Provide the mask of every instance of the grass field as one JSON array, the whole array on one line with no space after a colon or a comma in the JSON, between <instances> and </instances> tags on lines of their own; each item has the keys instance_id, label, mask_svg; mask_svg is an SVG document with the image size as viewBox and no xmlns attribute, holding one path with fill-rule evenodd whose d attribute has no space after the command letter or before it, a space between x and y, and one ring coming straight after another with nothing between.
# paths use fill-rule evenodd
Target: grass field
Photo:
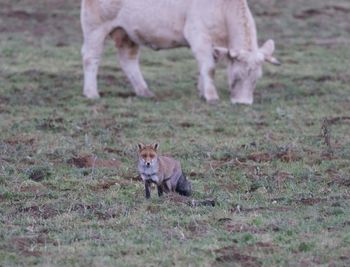
<instances>
[{"instance_id":1,"label":"grass field","mask_svg":"<svg viewBox=\"0 0 350 267\"><path fill-rule=\"evenodd\" d=\"M258 26L260 43L272 37L277 45L276 57L284 64L280 67L265 65L263 78L259 81L253 106L230 105L224 66L219 66L216 81L221 100L216 106L208 105L198 97L196 88L197 66L189 50L184 49L156 52L144 49L142 55L142 70L151 88L157 95L156 101L136 98L117 62L113 42L107 42L99 77L101 100L90 101L82 97L82 72L80 50L82 40L79 19L79 1L2 0L0 4L0 266L309 266L350 266L350 48L350 6L347 0L330 1L326 0L293 1L281 0L249 0ZM136 143L159 141L161 151L179 159L195 190L192 199L171 194L159 199L154 189L151 201L144 200L143 183L139 180L136 165ZM191 200L215 200L215 206L195 206Z\"/></svg>"}]
</instances>

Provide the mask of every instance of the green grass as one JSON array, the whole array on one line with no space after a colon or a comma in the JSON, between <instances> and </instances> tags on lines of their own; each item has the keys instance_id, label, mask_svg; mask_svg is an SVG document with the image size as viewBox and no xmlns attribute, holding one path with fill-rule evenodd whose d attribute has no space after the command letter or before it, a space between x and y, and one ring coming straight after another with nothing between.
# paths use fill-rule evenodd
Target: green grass
<instances>
[{"instance_id":1,"label":"green grass","mask_svg":"<svg viewBox=\"0 0 350 267\"><path fill-rule=\"evenodd\" d=\"M79 3L64 3L38 4L34 1L5 1L1 4L0 75L0 266L216 266L276 266L325 265L346 266L350 264L350 148L349 119L343 119L329 126L331 147L326 146L322 131L324 118L345 117L350 115L349 26L347 20L350 6L345 0L331 6L327 0L297 1L250 1L257 22L261 41L273 37L277 45L276 55L283 63L282 67L264 66L265 75L258 83L253 106L230 105L224 66L219 67L216 82L221 99L217 106L208 105L198 97L196 87L197 65L188 49L154 52L143 48L141 64L146 79L158 100L147 100L129 96L132 89L118 65L112 42L107 42L99 76L100 100L90 101L82 97L81 36L79 21ZM159 141L161 152L178 158L194 187L193 200L215 199L216 206L191 206L191 199L169 195L159 199L153 189L151 201L144 200L143 183L137 179L136 158L136 144L141 141L145 143ZM96 166L91 167L88 160L97 159ZM303 17L310 8L314 10L309 17Z\"/></svg>"}]
</instances>

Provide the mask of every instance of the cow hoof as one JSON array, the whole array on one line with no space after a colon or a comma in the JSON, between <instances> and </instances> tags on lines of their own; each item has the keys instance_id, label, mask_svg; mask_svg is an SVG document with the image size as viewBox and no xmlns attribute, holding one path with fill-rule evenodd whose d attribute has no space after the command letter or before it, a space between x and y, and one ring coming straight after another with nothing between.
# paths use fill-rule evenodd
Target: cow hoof
<instances>
[{"instance_id":1,"label":"cow hoof","mask_svg":"<svg viewBox=\"0 0 350 267\"><path fill-rule=\"evenodd\" d=\"M252 105L253 103L253 99L237 99L231 98L231 103L234 104L239 104L248 105Z\"/></svg>"},{"instance_id":2,"label":"cow hoof","mask_svg":"<svg viewBox=\"0 0 350 267\"><path fill-rule=\"evenodd\" d=\"M99 93L95 92L84 92L83 94L86 98L91 99L96 99L100 98L100 97Z\"/></svg>"}]
</instances>

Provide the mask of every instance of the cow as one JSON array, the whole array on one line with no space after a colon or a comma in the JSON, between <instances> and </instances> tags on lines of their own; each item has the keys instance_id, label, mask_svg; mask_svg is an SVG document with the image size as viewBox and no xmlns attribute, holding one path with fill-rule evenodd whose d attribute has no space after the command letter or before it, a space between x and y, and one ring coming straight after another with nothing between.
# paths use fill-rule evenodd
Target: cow
<instances>
[{"instance_id":1,"label":"cow","mask_svg":"<svg viewBox=\"0 0 350 267\"><path fill-rule=\"evenodd\" d=\"M119 64L131 83L137 96L144 97L154 97L154 93L150 91L141 73L139 64L140 46L146 46L154 50L189 47L197 61L199 66L198 90L200 95L209 103L215 103L220 99L214 84L215 66L218 61L223 60L227 61L227 70L231 99L231 103L252 104L257 80L262 76L262 63L267 62L278 65L278 60L272 56L276 46L273 40L269 40L259 47L257 40L256 25L246 0L82 0L81 7L81 21L84 39L82 49L84 76L84 85L83 94L88 98L99 98L97 87L97 73L105 39L109 36L113 39L118 50Z\"/></svg>"}]
</instances>

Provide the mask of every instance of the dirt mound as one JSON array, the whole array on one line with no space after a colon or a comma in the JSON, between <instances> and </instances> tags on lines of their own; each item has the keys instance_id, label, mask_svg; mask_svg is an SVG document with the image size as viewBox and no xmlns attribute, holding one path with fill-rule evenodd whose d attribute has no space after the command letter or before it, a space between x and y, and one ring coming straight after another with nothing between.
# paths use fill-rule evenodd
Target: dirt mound
<instances>
[{"instance_id":1,"label":"dirt mound","mask_svg":"<svg viewBox=\"0 0 350 267\"><path fill-rule=\"evenodd\" d=\"M27 213L31 216L38 218L49 219L58 215L59 214L58 210L55 209L50 206L45 204L46 205L39 206L35 205L28 207L22 207L17 210L17 213Z\"/></svg>"},{"instance_id":2,"label":"dirt mound","mask_svg":"<svg viewBox=\"0 0 350 267\"><path fill-rule=\"evenodd\" d=\"M252 267L256 267L261 266L261 263L260 263L258 258L245 254L249 251L245 251L243 255L243 252L235 245L231 246L229 246L219 249L215 250L216 254L218 255L216 258L216 262L220 264L225 263L232 263L234 266L237 262L238 263L242 266Z\"/></svg>"},{"instance_id":3,"label":"dirt mound","mask_svg":"<svg viewBox=\"0 0 350 267\"><path fill-rule=\"evenodd\" d=\"M118 168L121 166L121 162L119 160L113 159L108 160L100 159L96 156L90 155L86 155L84 156L80 156L71 158L68 162L68 163L73 165L79 168Z\"/></svg>"}]
</instances>

